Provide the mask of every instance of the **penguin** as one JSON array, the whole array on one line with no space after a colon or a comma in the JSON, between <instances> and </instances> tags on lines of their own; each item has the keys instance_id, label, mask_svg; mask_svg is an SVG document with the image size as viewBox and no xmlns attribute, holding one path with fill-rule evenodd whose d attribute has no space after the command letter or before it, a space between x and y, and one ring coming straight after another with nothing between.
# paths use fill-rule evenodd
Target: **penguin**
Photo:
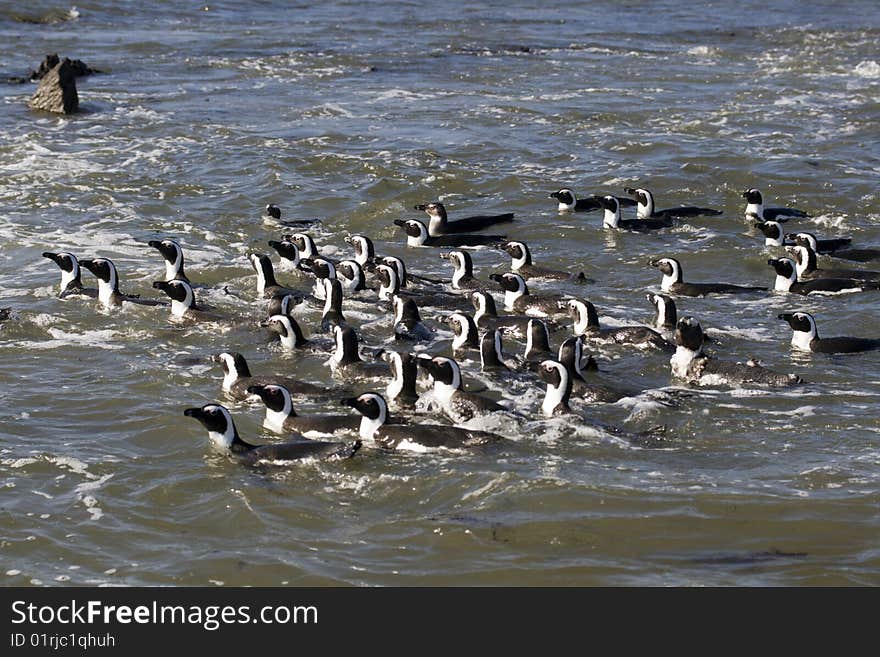
<instances>
[{"instance_id":1,"label":"penguin","mask_svg":"<svg viewBox=\"0 0 880 657\"><path fill-rule=\"evenodd\" d=\"M324 281L324 304L321 321L321 328L325 333L335 327L342 327L346 326L346 321L342 312L342 305L343 295L341 282L335 278L327 278L322 280Z\"/></svg>"},{"instance_id":2,"label":"penguin","mask_svg":"<svg viewBox=\"0 0 880 657\"><path fill-rule=\"evenodd\" d=\"M452 426L425 424L390 424L390 417L387 404L384 398L376 393L365 393L357 397L343 399L341 403L358 411L361 415L359 435L362 440L371 440L388 450L409 450L421 452L435 448L458 449L477 447L502 441L502 437L492 433Z\"/></svg>"},{"instance_id":3,"label":"penguin","mask_svg":"<svg viewBox=\"0 0 880 657\"><path fill-rule=\"evenodd\" d=\"M854 292L880 288L880 281L870 281L841 278L817 278L802 282L798 281L795 261L789 258L768 259L767 264L775 270L776 274L774 287L775 291L795 293L805 295L817 292L833 292L850 291Z\"/></svg>"},{"instance_id":4,"label":"penguin","mask_svg":"<svg viewBox=\"0 0 880 657\"><path fill-rule=\"evenodd\" d=\"M92 298L97 298L98 294L97 288L88 288L83 286L81 278L81 271L78 259L72 254L68 252L61 252L57 253L49 252L43 252L42 257L52 260L61 270L62 274L60 283L59 298L65 298L69 296L84 296Z\"/></svg>"},{"instance_id":5,"label":"penguin","mask_svg":"<svg viewBox=\"0 0 880 657\"><path fill-rule=\"evenodd\" d=\"M674 300L669 296L662 294L648 293L646 296L647 300L652 304L656 312L656 317L654 323L655 328L664 331L674 330L677 323L677 309Z\"/></svg>"},{"instance_id":6,"label":"penguin","mask_svg":"<svg viewBox=\"0 0 880 657\"><path fill-rule=\"evenodd\" d=\"M599 202L604 209L603 222L603 227L609 229L621 229L642 232L672 227L674 223L671 216L664 216L656 218L621 219L620 202L613 196L608 195L599 198Z\"/></svg>"},{"instance_id":7,"label":"penguin","mask_svg":"<svg viewBox=\"0 0 880 657\"><path fill-rule=\"evenodd\" d=\"M569 188L562 188L550 194L548 198L556 199L558 206L558 212L562 213L567 212L589 212L601 209L604 207L600 201L601 196L597 195L591 195L586 198L578 199L573 191ZM636 201L630 198L624 197L615 197L622 208L636 205Z\"/></svg>"},{"instance_id":8,"label":"penguin","mask_svg":"<svg viewBox=\"0 0 880 657\"><path fill-rule=\"evenodd\" d=\"M721 283L684 283L681 264L677 259L665 257L663 258L650 260L649 265L658 268L663 274L661 285L661 291L684 296L704 296L710 294L748 293L759 291L767 291L766 287L741 286Z\"/></svg>"},{"instance_id":9,"label":"penguin","mask_svg":"<svg viewBox=\"0 0 880 657\"><path fill-rule=\"evenodd\" d=\"M663 338L661 334L647 326L628 326L604 328L600 328L598 314L595 307L590 301L573 299L567 301L568 308L570 309L573 322L573 331L576 336L582 336L592 339L599 339L622 344L635 344L655 347L668 351L674 351L674 346Z\"/></svg>"},{"instance_id":10,"label":"penguin","mask_svg":"<svg viewBox=\"0 0 880 657\"><path fill-rule=\"evenodd\" d=\"M623 190L637 201L637 218L642 219L669 217L679 218L683 217L706 216L715 216L723 214L722 211L710 208L691 206L682 206L661 210L656 209L653 193L648 190L643 188L633 188L627 187Z\"/></svg>"},{"instance_id":11,"label":"penguin","mask_svg":"<svg viewBox=\"0 0 880 657\"><path fill-rule=\"evenodd\" d=\"M345 236L344 241L353 247L354 251L354 259L364 270L372 270L375 263L376 255L375 248L373 242L369 237L360 234Z\"/></svg>"},{"instance_id":12,"label":"penguin","mask_svg":"<svg viewBox=\"0 0 880 657\"><path fill-rule=\"evenodd\" d=\"M803 235L804 237L802 245L809 246L818 254L836 256L838 251L846 252L850 250L852 239L840 237L822 239L818 239L811 233L803 233L789 233L785 235L786 245L796 245L800 243L797 239L798 235ZM782 240L780 239L779 246L782 246Z\"/></svg>"},{"instance_id":13,"label":"penguin","mask_svg":"<svg viewBox=\"0 0 880 657\"><path fill-rule=\"evenodd\" d=\"M470 254L460 250L455 250L450 252L440 254L440 258L448 260L452 263L454 269L452 274L451 285L454 290L467 290L478 289L483 286L482 282L474 278L473 271L473 262Z\"/></svg>"},{"instance_id":14,"label":"penguin","mask_svg":"<svg viewBox=\"0 0 880 657\"><path fill-rule=\"evenodd\" d=\"M758 219L757 215L749 212L749 217L757 219L752 223L753 227L759 230L765 236L764 245L770 247L780 247L784 246L784 232L779 222L775 221L762 221Z\"/></svg>"},{"instance_id":15,"label":"penguin","mask_svg":"<svg viewBox=\"0 0 880 657\"><path fill-rule=\"evenodd\" d=\"M300 232L289 235L283 235L281 239L293 242L299 250L302 259L312 259L320 256L316 245L313 238L307 233Z\"/></svg>"},{"instance_id":16,"label":"penguin","mask_svg":"<svg viewBox=\"0 0 880 657\"><path fill-rule=\"evenodd\" d=\"M412 297L421 307L437 307L449 309L459 309L466 305L466 300L456 293L431 292L419 293L405 292L400 289L400 281L396 268L379 263L375 269L380 281L380 287L378 291L379 301L391 302L393 296Z\"/></svg>"},{"instance_id":17,"label":"penguin","mask_svg":"<svg viewBox=\"0 0 880 657\"><path fill-rule=\"evenodd\" d=\"M306 227L320 222L320 219L282 220L282 213L280 207L274 204L268 204L265 208L264 213L262 218L264 223L279 224L288 227Z\"/></svg>"},{"instance_id":18,"label":"penguin","mask_svg":"<svg viewBox=\"0 0 880 657\"><path fill-rule=\"evenodd\" d=\"M328 279L337 279L335 263L321 256L314 257L302 260L301 264L305 270L310 272L315 278L312 290L312 296L319 301L325 300L325 286L324 281Z\"/></svg>"},{"instance_id":19,"label":"penguin","mask_svg":"<svg viewBox=\"0 0 880 657\"><path fill-rule=\"evenodd\" d=\"M800 218L805 218L811 216L800 209L776 207L768 208L763 206L763 197L760 191L754 188L750 188L742 193L741 196L746 199L747 205L744 212L747 216L751 213L758 216L759 220L768 221L787 222L791 217Z\"/></svg>"},{"instance_id":20,"label":"penguin","mask_svg":"<svg viewBox=\"0 0 880 657\"><path fill-rule=\"evenodd\" d=\"M94 274L98 282L98 292L97 297L101 304L107 308L120 306L125 302L151 306L169 305L165 302L149 299L140 299L139 296L122 294L119 290L119 281L117 269L111 260L104 258L79 260L80 265Z\"/></svg>"},{"instance_id":21,"label":"penguin","mask_svg":"<svg viewBox=\"0 0 880 657\"><path fill-rule=\"evenodd\" d=\"M788 247L788 251L794 255L798 280L809 280L817 278L847 278L859 280L880 280L880 271L860 270L841 268L819 268L816 252L809 245L796 245L792 247Z\"/></svg>"},{"instance_id":22,"label":"penguin","mask_svg":"<svg viewBox=\"0 0 880 657\"><path fill-rule=\"evenodd\" d=\"M504 306L506 310L532 316L549 317L561 313L560 304L561 297L546 295L531 295L523 277L515 273L507 273L490 275L490 279L498 284L505 292Z\"/></svg>"},{"instance_id":23,"label":"penguin","mask_svg":"<svg viewBox=\"0 0 880 657\"><path fill-rule=\"evenodd\" d=\"M524 315L509 315L499 316L494 299L490 294L483 291L474 291L471 296L472 304L475 310L473 320L478 328L483 329L503 328L513 334L524 335L527 330L527 326L532 317Z\"/></svg>"},{"instance_id":24,"label":"penguin","mask_svg":"<svg viewBox=\"0 0 880 657\"><path fill-rule=\"evenodd\" d=\"M266 325L271 332L276 333L280 336L280 343L285 351L293 351L303 349L311 345L310 341L306 338L297 320L291 316L286 314L277 314L270 317L267 321Z\"/></svg>"},{"instance_id":25,"label":"penguin","mask_svg":"<svg viewBox=\"0 0 880 657\"><path fill-rule=\"evenodd\" d=\"M301 434L316 433L328 435L341 431L357 431L360 422L352 418L350 414L327 414L300 416L295 412L290 392L283 385L267 384L250 385L246 392L260 398L266 406L266 412L262 426L267 429L276 433L288 433L293 432Z\"/></svg>"},{"instance_id":26,"label":"penguin","mask_svg":"<svg viewBox=\"0 0 880 657\"><path fill-rule=\"evenodd\" d=\"M866 262L880 258L880 249L870 248L840 248L833 251L830 255L837 258L861 262ZM812 233L804 232L800 232L787 237L793 237L795 245L806 245L811 247L814 251L819 252L819 242Z\"/></svg>"},{"instance_id":27,"label":"penguin","mask_svg":"<svg viewBox=\"0 0 880 657\"><path fill-rule=\"evenodd\" d=\"M217 404L207 404L201 407L185 409L184 415L198 420L208 431L210 440L215 447L230 452L246 464L253 465L261 462L301 460L306 458L325 459L331 458L338 459L351 458L360 448L362 443L359 439L351 443L316 441L303 439L292 443L256 445L246 442L240 438L231 415L224 406Z\"/></svg>"},{"instance_id":28,"label":"penguin","mask_svg":"<svg viewBox=\"0 0 880 657\"><path fill-rule=\"evenodd\" d=\"M570 281L580 283L595 283L595 280L587 279L582 271L574 273L535 266L532 262L532 256L526 243L518 241L509 241L503 245L503 249L511 256L512 260L510 269L515 273L519 274L526 280L533 278L539 278Z\"/></svg>"},{"instance_id":29,"label":"penguin","mask_svg":"<svg viewBox=\"0 0 880 657\"><path fill-rule=\"evenodd\" d=\"M623 398L636 395L639 391L619 389L608 385L587 380L583 372L598 370L598 365L591 355L584 359L583 340L581 336L570 336L559 346L557 360L565 366L572 382L572 394L586 401L597 403L615 403Z\"/></svg>"},{"instance_id":30,"label":"penguin","mask_svg":"<svg viewBox=\"0 0 880 657\"><path fill-rule=\"evenodd\" d=\"M415 205L413 209L425 211L429 218L428 233L433 237L452 234L471 233L499 223L507 223L514 221L514 213L506 213L494 215L483 215L473 216L453 221L448 220L446 209L441 202Z\"/></svg>"},{"instance_id":31,"label":"penguin","mask_svg":"<svg viewBox=\"0 0 880 657\"><path fill-rule=\"evenodd\" d=\"M167 281L154 281L152 287L165 293L171 300L171 316L180 319L184 318L199 321L221 321L229 319L223 315L201 307L196 303L193 289L189 282L182 279L172 279Z\"/></svg>"},{"instance_id":32,"label":"penguin","mask_svg":"<svg viewBox=\"0 0 880 657\"><path fill-rule=\"evenodd\" d=\"M384 256L377 258L377 262L392 267L397 273L400 283L401 288L409 288L410 279L421 284L435 288L439 285L443 285L441 281L408 273L404 261L395 256Z\"/></svg>"},{"instance_id":33,"label":"penguin","mask_svg":"<svg viewBox=\"0 0 880 657\"><path fill-rule=\"evenodd\" d=\"M335 341L334 351L326 363L336 375L340 375L346 378L384 378L388 372L387 368L383 363L373 362L364 362L359 353L359 344L357 335L354 329L348 326L343 327L338 325L333 327L333 333Z\"/></svg>"},{"instance_id":34,"label":"penguin","mask_svg":"<svg viewBox=\"0 0 880 657\"><path fill-rule=\"evenodd\" d=\"M462 422L467 421L479 415L500 411L508 411L505 407L490 399L473 393L465 392L462 388L462 380L460 368L457 362L450 358L437 356L432 358L426 355L419 355L418 365L427 371L434 380L433 389L434 398L449 418L456 422Z\"/></svg>"},{"instance_id":35,"label":"penguin","mask_svg":"<svg viewBox=\"0 0 880 657\"><path fill-rule=\"evenodd\" d=\"M419 396L416 387L418 372L418 358L415 354L406 352L399 352L392 350L384 350L380 356L389 365L393 378L386 388L387 400L405 408L414 408Z\"/></svg>"},{"instance_id":36,"label":"penguin","mask_svg":"<svg viewBox=\"0 0 880 657\"><path fill-rule=\"evenodd\" d=\"M302 297L306 295L303 292L279 285L275 278L274 270L270 259L267 255L260 253L251 253L248 257L257 276L257 295L263 297L268 298L280 295L289 294Z\"/></svg>"},{"instance_id":37,"label":"penguin","mask_svg":"<svg viewBox=\"0 0 880 657\"><path fill-rule=\"evenodd\" d=\"M11 316L11 308L7 307L8 308L0 308L0 321L4 321L8 320Z\"/></svg>"},{"instance_id":38,"label":"penguin","mask_svg":"<svg viewBox=\"0 0 880 657\"><path fill-rule=\"evenodd\" d=\"M289 240L275 241L277 240L269 240L268 245L277 252L280 258L280 262L284 265L283 269L293 272L303 277L311 273L304 267L301 254L295 243Z\"/></svg>"},{"instance_id":39,"label":"penguin","mask_svg":"<svg viewBox=\"0 0 880 657\"><path fill-rule=\"evenodd\" d=\"M788 386L803 383L801 377L791 374L779 374L752 362L745 364L711 358L703 354L704 335L699 322L692 317L684 317L678 322L675 334L676 351L670 361L673 375L698 385L729 384L763 384L771 386Z\"/></svg>"},{"instance_id":40,"label":"penguin","mask_svg":"<svg viewBox=\"0 0 880 657\"><path fill-rule=\"evenodd\" d=\"M393 309L395 314L393 328L395 340L401 341L424 342L432 340L434 336L432 331L426 327L422 321L415 301L410 297L404 298L395 294L392 298Z\"/></svg>"},{"instance_id":41,"label":"penguin","mask_svg":"<svg viewBox=\"0 0 880 657\"><path fill-rule=\"evenodd\" d=\"M303 302L303 297L288 293L286 294L281 294L271 297L267 303L267 316L271 317L275 315L291 315L293 307L297 306Z\"/></svg>"},{"instance_id":42,"label":"penguin","mask_svg":"<svg viewBox=\"0 0 880 657\"><path fill-rule=\"evenodd\" d=\"M221 365L224 375L222 386L223 391L238 402L248 399L252 395L246 391L250 385L266 385L271 384L282 385L293 394L299 395L318 396L332 394L332 390L324 387L283 376L253 376L244 357L239 352L224 352L212 358Z\"/></svg>"},{"instance_id":43,"label":"penguin","mask_svg":"<svg viewBox=\"0 0 880 657\"><path fill-rule=\"evenodd\" d=\"M180 280L190 284L191 282L184 272L184 258L182 249L176 241L169 239L151 240L148 243L149 246L159 251L165 263L165 281Z\"/></svg>"},{"instance_id":44,"label":"penguin","mask_svg":"<svg viewBox=\"0 0 880 657\"><path fill-rule=\"evenodd\" d=\"M481 369L483 372L496 373L501 372L508 373L512 370L506 363L503 355L501 333L497 328L490 331L486 331L480 339L480 347Z\"/></svg>"},{"instance_id":45,"label":"penguin","mask_svg":"<svg viewBox=\"0 0 880 657\"><path fill-rule=\"evenodd\" d=\"M453 356L458 356L470 349L471 350L479 349L480 345L477 325L472 317L463 313L453 313L444 320L452 329L454 335L451 346Z\"/></svg>"},{"instance_id":46,"label":"penguin","mask_svg":"<svg viewBox=\"0 0 880 657\"><path fill-rule=\"evenodd\" d=\"M553 355L550 345L549 332L547 326L542 320L536 318L530 319L527 326L526 343L523 355L523 361L526 363L537 363Z\"/></svg>"},{"instance_id":47,"label":"penguin","mask_svg":"<svg viewBox=\"0 0 880 657\"><path fill-rule=\"evenodd\" d=\"M833 354L838 353L852 353L876 350L880 349L880 339L849 337L820 338L814 317L810 314L805 312L798 312L794 313L782 313L778 315L778 319L786 321L793 330L791 342L793 348L802 351Z\"/></svg>"},{"instance_id":48,"label":"penguin","mask_svg":"<svg viewBox=\"0 0 880 657\"><path fill-rule=\"evenodd\" d=\"M350 296L362 291L366 290L365 274L361 265L356 260L342 260L336 264L336 277L340 282L344 295Z\"/></svg>"},{"instance_id":49,"label":"penguin","mask_svg":"<svg viewBox=\"0 0 880 657\"><path fill-rule=\"evenodd\" d=\"M394 220L395 225L403 228L407 236L407 246L412 248L423 247L455 247L474 246L497 245L506 240L506 236L502 235L445 234L440 236L430 236L427 229L423 223L417 220Z\"/></svg>"}]
</instances>

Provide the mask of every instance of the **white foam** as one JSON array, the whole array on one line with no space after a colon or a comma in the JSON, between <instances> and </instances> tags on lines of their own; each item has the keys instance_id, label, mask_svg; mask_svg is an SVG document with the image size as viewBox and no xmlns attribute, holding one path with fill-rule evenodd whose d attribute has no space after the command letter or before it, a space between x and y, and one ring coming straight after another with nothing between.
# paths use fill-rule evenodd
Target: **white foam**
<instances>
[{"instance_id":1,"label":"white foam","mask_svg":"<svg viewBox=\"0 0 880 657\"><path fill-rule=\"evenodd\" d=\"M859 63L855 68L853 72L860 77L875 79L880 77L880 65L878 62L871 60L866 60Z\"/></svg>"}]
</instances>

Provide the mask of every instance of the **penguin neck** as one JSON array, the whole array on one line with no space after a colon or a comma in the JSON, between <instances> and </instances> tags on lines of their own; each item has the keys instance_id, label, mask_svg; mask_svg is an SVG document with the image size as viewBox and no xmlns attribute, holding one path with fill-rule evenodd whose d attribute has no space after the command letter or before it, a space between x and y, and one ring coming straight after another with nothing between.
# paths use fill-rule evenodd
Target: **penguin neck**
<instances>
[{"instance_id":1,"label":"penguin neck","mask_svg":"<svg viewBox=\"0 0 880 657\"><path fill-rule=\"evenodd\" d=\"M263 423L263 427L268 429L277 433L284 433L284 422L290 417L296 417L296 413L293 411L290 399L285 399L284 407L280 410L272 410L267 406Z\"/></svg>"},{"instance_id":2,"label":"penguin neck","mask_svg":"<svg viewBox=\"0 0 880 657\"><path fill-rule=\"evenodd\" d=\"M452 346L452 350L458 350L465 346L469 341L470 328L465 321L465 323L460 324L460 332L453 337Z\"/></svg>"},{"instance_id":3,"label":"penguin neck","mask_svg":"<svg viewBox=\"0 0 880 657\"><path fill-rule=\"evenodd\" d=\"M620 212L619 207L615 209L605 209L603 219L603 226L611 228L618 228L619 223L620 219Z\"/></svg>"},{"instance_id":4,"label":"penguin neck","mask_svg":"<svg viewBox=\"0 0 880 657\"><path fill-rule=\"evenodd\" d=\"M187 303L188 300L181 301L173 300L171 302L171 312L172 316L177 317L184 317L191 307L191 305Z\"/></svg>"},{"instance_id":5,"label":"penguin neck","mask_svg":"<svg viewBox=\"0 0 880 657\"><path fill-rule=\"evenodd\" d=\"M807 351L811 351L811 342L817 337L810 331L793 331L791 342L791 345L798 350Z\"/></svg>"},{"instance_id":6,"label":"penguin neck","mask_svg":"<svg viewBox=\"0 0 880 657\"><path fill-rule=\"evenodd\" d=\"M186 278L184 271L184 264L182 252L178 250L174 261L172 263L165 259L165 276L166 282L173 280Z\"/></svg>"},{"instance_id":7,"label":"penguin neck","mask_svg":"<svg viewBox=\"0 0 880 657\"><path fill-rule=\"evenodd\" d=\"M70 288L82 288L79 265L74 265L73 269L69 272L61 269L61 274L60 291L64 292Z\"/></svg>"},{"instance_id":8,"label":"penguin neck","mask_svg":"<svg viewBox=\"0 0 880 657\"><path fill-rule=\"evenodd\" d=\"M471 278L470 277L467 272L465 267L460 267L456 266L456 268L453 273L452 280L452 287L456 289L460 289L460 284L463 279Z\"/></svg>"},{"instance_id":9,"label":"penguin neck","mask_svg":"<svg viewBox=\"0 0 880 657\"><path fill-rule=\"evenodd\" d=\"M598 319L595 317L591 317L590 309L584 305L577 304L577 317L573 327L575 335L583 335L590 331L598 328Z\"/></svg>"},{"instance_id":10,"label":"penguin neck","mask_svg":"<svg viewBox=\"0 0 880 657\"><path fill-rule=\"evenodd\" d=\"M795 272L793 272L791 277L787 277L777 274L775 280L774 289L777 291L789 291L792 285L797 282L797 276Z\"/></svg>"},{"instance_id":11,"label":"penguin neck","mask_svg":"<svg viewBox=\"0 0 880 657\"><path fill-rule=\"evenodd\" d=\"M799 257L795 259L796 261L796 272L799 280L804 275L815 271L817 267L816 254L809 249L798 245L797 252Z\"/></svg>"},{"instance_id":12,"label":"penguin neck","mask_svg":"<svg viewBox=\"0 0 880 657\"><path fill-rule=\"evenodd\" d=\"M431 214L429 220L428 231L430 235L439 235L445 231L447 224L447 218L439 214Z\"/></svg>"},{"instance_id":13,"label":"penguin neck","mask_svg":"<svg viewBox=\"0 0 880 657\"><path fill-rule=\"evenodd\" d=\"M111 274L111 282L106 282L101 279L98 279L98 300L105 306L110 306L114 305L114 297L119 294L118 289L118 284L113 276Z\"/></svg>"},{"instance_id":14,"label":"penguin neck","mask_svg":"<svg viewBox=\"0 0 880 657\"><path fill-rule=\"evenodd\" d=\"M520 290L512 291L506 290L504 299L505 309L509 311L513 311L516 301L527 293L525 290Z\"/></svg>"},{"instance_id":15,"label":"penguin neck","mask_svg":"<svg viewBox=\"0 0 880 657\"><path fill-rule=\"evenodd\" d=\"M265 270L264 269L261 262L256 269L257 277L257 291L258 295L263 295L267 287L278 285L275 280L273 271L271 269Z\"/></svg>"},{"instance_id":16,"label":"penguin neck","mask_svg":"<svg viewBox=\"0 0 880 657\"><path fill-rule=\"evenodd\" d=\"M518 258L512 258L511 266L511 270L516 271L524 266L532 264L529 252L525 249L522 249L522 255Z\"/></svg>"},{"instance_id":17,"label":"penguin neck","mask_svg":"<svg viewBox=\"0 0 880 657\"><path fill-rule=\"evenodd\" d=\"M654 212L654 205L652 196L648 194L643 193L643 197L647 200L644 204L640 197L637 203L637 217L640 219L646 219L651 218Z\"/></svg>"},{"instance_id":18,"label":"penguin neck","mask_svg":"<svg viewBox=\"0 0 880 657\"><path fill-rule=\"evenodd\" d=\"M764 217L763 212L763 203L748 203L745 210L745 214L748 215L751 213L755 214L762 221Z\"/></svg>"},{"instance_id":19,"label":"penguin neck","mask_svg":"<svg viewBox=\"0 0 880 657\"><path fill-rule=\"evenodd\" d=\"M362 416L359 428L359 436L363 439L372 439L376 431L381 428L387 419L387 411L384 409L380 409L380 413L378 417L373 419L366 416L367 415Z\"/></svg>"},{"instance_id":20,"label":"penguin neck","mask_svg":"<svg viewBox=\"0 0 880 657\"><path fill-rule=\"evenodd\" d=\"M568 411L568 402L571 392L571 381L566 370L565 372L561 372L561 378L559 386L548 383L546 393L542 405L542 411L545 417L550 417L558 411Z\"/></svg>"}]
</instances>

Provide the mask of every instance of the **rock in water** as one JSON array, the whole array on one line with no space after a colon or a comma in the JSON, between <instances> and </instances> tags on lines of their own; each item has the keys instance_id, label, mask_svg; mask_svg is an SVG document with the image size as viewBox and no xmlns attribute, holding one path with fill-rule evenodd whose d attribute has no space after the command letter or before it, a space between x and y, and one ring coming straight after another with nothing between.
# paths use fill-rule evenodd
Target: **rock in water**
<instances>
[{"instance_id":1,"label":"rock in water","mask_svg":"<svg viewBox=\"0 0 880 657\"><path fill-rule=\"evenodd\" d=\"M31 82L40 80L61 62L57 52L46 56L37 69L31 72L30 77ZM93 69L80 60L69 60L76 77L85 76L102 72L96 69Z\"/></svg>"},{"instance_id":2,"label":"rock in water","mask_svg":"<svg viewBox=\"0 0 880 657\"><path fill-rule=\"evenodd\" d=\"M75 81L76 71L70 59L65 57L42 78L36 91L30 101L30 107L34 109L40 109L56 113L71 114L78 111L79 104Z\"/></svg>"}]
</instances>

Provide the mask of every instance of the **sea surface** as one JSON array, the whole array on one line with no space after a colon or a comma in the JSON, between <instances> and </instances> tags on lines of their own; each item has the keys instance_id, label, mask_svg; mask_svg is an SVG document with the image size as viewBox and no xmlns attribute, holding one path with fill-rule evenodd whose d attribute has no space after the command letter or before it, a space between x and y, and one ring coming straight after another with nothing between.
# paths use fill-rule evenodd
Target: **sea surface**
<instances>
[{"instance_id":1,"label":"sea surface","mask_svg":"<svg viewBox=\"0 0 880 657\"><path fill-rule=\"evenodd\" d=\"M595 346L602 381L646 391L613 404L572 403L576 415L542 419L543 383L486 381L474 360L461 360L465 380L520 414L472 421L470 425L504 433L506 445L464 452L388 453L366 443L356 458L253 470L212 449L205 430L182 410L215 401L228 405L242 437L261 443L281 440L261 427L263 406L225 399L213 353L240 351L256 374L282 374L339 386L320 356L286 355L259 324L266 313L247 254L270 253L282 282L296 282L265 242L290 230L262 219L264 205L275 202L288 219L321 219L309 230L324 254L350 258L346 234L368 233L381 253L401 256L411 272L446 278L451 271L436 249L409 249L392 220L424 217L412 205L442 199L452 217L511 211L517 216L504 232L530 244L536 263L587 274L595 284L535 283L532 290L589 298L606 326L651 322L645 292L660 288L649 258L678 256L688 280L773 286L767 259L779 255L743 217L743 189L759 187L769 206L789 204L811 214L786 226L880 246L880 14L876 0L693 2L345 2L36 2L0 5L0 74L25 77L49 52L81 60L103 72L77 81L82 113L60 117L27 108L36 84L0 84L0 301L13 315L0 325L0 583L7 585L320 585L835 586L880 585L880 352L841 356L792 353L789 328L776 314L802 309L815 314L821 335L879 336L880 292L814 297L767 293L678 300L679 314L695 316L713 337L711 353L730 361L754 360L807 381L786 390L728 385L692 388L671 377L668 354L625 346ZM164 275L161 258L146 242L167 236L180 241L200 297L240 320L231 326L171 323L167 308L135 306L105 312L92 300L58 299L59 270L41 252L66 251L116 262L123 291L159 299L150 284ZM694 203L724 210L723 216L695 218L653 235L602 230L600 213L559 214L548 194L565 185L585 196L641 185L654 191L659 207ZM375 304L345 302L367 352L390 345L391 317ZM597 426L597 422L639 432L663 424L670 440L664 449L640 448ZM486 248L472 251L477 277L507 270L508 255ZM337 397L297 403L300 413L341 412ZM451 337L439 310L422 310L440 342ZM319 308L295 311L308 336L318 332ZM348 382L357 392L385 389L379 382ZM522 354L523 343L505 336L506 354ZM567 326L551 334L555 349Z\"/></svg>"}]
</instances>

